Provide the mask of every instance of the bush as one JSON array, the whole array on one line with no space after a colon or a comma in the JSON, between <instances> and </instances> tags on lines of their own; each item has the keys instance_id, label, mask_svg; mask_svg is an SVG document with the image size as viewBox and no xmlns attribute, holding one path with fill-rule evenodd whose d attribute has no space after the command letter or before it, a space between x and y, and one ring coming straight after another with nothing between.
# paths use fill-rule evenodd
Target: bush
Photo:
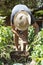
<instances>
[{"instance_id":1,"label":"bush","mask_svg":"<svg viewBox=\"0 0 43 65\"><path fill-rule=\"evenodd\" d=\"M43 29L34 37L34 41L32 43L33 47L33 51L31 53L32 59L36 60L37 64L38 65L43 65L42 62L43 64L42 60L43 62Z\"/></svg>"},{"instance_id":2,"label":"bush","mask_svg":"<svg viewBox=\"0 0 43 65\"><path fill-rule=\"evenodd\" d=\"M7 17L4 17L0 16L0 26L3 25L4 25L5 19Z\"/></svg>"},{"instance_id":3,"label":"bush","mask_svg":"<svg viewBox=\"0 0 43 65\"><path fill-rule=\"evenodd\" d=\"M0 62L3 58L6 59L8 62L10 59L10 53L13 49L14 51L13 39L13 34L11 30L11 27L7 26L9 27L1 26L0 27ZM4 62L4 61L3 60L3 62Z\"/></svg>"},{"instance_id":4,"label":"bush","mask_svg":"<svg viewBox=\"0 0 43 65\"><path fill-rule=\"evenodd\" d=\"M34 28L35 27L32 26L28 27L28 41L30 44L33 40L35 35Z\"/></svg>"}]
</instances>

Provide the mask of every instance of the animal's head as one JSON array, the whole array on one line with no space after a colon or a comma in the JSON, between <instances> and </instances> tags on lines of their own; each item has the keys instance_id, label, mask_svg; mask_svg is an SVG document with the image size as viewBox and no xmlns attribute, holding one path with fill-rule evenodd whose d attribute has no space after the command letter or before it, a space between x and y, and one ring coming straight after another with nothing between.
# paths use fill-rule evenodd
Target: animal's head
<instances>
[{"instance_id":1,"label":"animal's head","mask_svg":"<svg viewBox=\"0 0 43 65\"><path fill-rule=\"evenodd\" d=\"M21 11L15 14L13 22L14 22L14 26L19 30L23 30L22 31L26 30L31 23L31 18L30 14L24 11Z\"/></svg>"}]
</instances>

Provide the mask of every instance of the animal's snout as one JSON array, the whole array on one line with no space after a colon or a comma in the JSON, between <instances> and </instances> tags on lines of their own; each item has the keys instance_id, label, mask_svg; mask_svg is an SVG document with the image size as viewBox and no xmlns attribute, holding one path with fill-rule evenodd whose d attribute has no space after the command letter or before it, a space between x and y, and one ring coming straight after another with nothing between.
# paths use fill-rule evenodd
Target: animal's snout
<instances>
[{"instance_id":1,"label":"animal's snout","mask_svg":"<svg viewBox=\"0 0 43 65\"><path fill-rule=\"evenodd\" d=\"M20 15L20 19L18 20L20 20L19 25L24 27L25 26L26 26L28 22L27 17L22 15L21 17Z\"/></svg>"}]
</instances>

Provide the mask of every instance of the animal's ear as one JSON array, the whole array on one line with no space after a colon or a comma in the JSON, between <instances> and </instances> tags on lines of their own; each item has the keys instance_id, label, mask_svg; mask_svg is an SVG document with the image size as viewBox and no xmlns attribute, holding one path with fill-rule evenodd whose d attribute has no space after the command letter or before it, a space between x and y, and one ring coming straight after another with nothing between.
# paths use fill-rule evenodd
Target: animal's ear
<instances>
[{"instance_id":1,"label":"animal's ear","mask_svg":"<svg viewBox=\"0 0 43 65\"><path fill-rule=\"evenodd\" d=\"M32 16L28 15L28 22L30 26L31 24L31 17Z\"/></svg>"}]
</instances>

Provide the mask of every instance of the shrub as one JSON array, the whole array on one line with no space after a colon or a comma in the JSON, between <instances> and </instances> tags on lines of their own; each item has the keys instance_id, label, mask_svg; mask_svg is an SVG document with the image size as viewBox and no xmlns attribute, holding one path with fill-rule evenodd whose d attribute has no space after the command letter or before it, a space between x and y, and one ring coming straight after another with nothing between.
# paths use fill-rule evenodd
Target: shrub
<instances>
[{"instance_id":1,"label":"shrub","mask_svg":"<svg viewBox=\"0 0 43 65\"><path fill-rule=\"evenodd\" d=\"M5 19L7 17L4 17L0 16L0 26L3 25L4 25Z\"/></svg>"},{"instance_id":2,"label":"shrub","mask_svg":"<svg viewBox=\"0 0 43 65\"><path fill-rule=\"evenodd\" d=\"M43 64L43 29L34 37L34 41L32 43L33 47L33 51L31 53L32 59L36 60L37 61L37 65L43 65L42 62Z\"/></svg>"},{"instance_id":3,"label":"shrub","mask_svg":"<svg viewBox=\"0 0 43 65\"><path fill-rule=\"evenodd\" d=\"M8 27L2 26L0 26L0 60L1 58L0 62L3 58L6 59L8 62L10 58L10 53L13 49L14 51L13 39L13 34L11 30L11 27L7 26ZM4 61L3 60L3 62L4 62Z\"/></svg>"},{"instance_id":4,"label":"shrub","mask_svg":"<svg viewBox=\"0 0 43 65\"><path fill-rule=\"evenodd\" d=\"M30 44L33 40L35 35L34 28L35 27L32 26L28 27L28 41Z\"/></svg>"}]
</instances>

